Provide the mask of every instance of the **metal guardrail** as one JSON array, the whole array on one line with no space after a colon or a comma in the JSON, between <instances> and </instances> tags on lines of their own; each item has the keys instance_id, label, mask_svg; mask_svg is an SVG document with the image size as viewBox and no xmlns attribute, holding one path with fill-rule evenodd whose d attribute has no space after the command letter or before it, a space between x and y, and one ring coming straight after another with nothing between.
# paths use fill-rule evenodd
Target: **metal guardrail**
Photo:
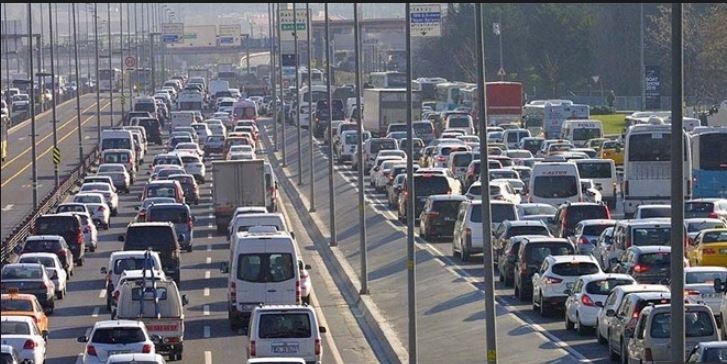
<instances>
[{"instance_id":1,"label":"metal guardrail","mask_svg":"<svg viewBox=\"0 0 727 364\"><path fill-rule=\"evenodd\" d=\"M86 155L83 161L83 164L79 165L59 184L58 188L53 190L41 201L36 209L29 214L18 224L17 224L8 237L4 238L0 251L0 258L2 265L13 261L15 257L15 249L30 233L32 227L37 217L47 213L55 206L64 199L67 193L73 189L77 182L83 178L92 164L96 163L98 156L98 147L95 147L93 151Z\"/></svg>"}]
</instances>

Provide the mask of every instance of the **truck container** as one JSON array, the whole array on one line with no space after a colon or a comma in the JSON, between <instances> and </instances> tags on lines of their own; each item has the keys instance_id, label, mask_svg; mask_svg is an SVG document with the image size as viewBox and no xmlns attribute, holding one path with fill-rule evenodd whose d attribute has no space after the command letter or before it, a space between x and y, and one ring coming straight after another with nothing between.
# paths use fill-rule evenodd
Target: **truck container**
<instances>
[{"instance_id":1,"label":"truck container","mask_svg":"<svg viewBox=\"0 0 727 364\"><path fill-rule=\"evenodd\" d=\"M265 170L263 159L241 160L212 161L213 181L213 201L215 220L218 233L224 233L236 208L250 206L266 206Z\"/></svg>"},{"instance_id":2,"label":"truck container","mask_svg":"<svg viewBox=\"0 0 727 364\"><path fill-rule=\"evenodd\" d=\"M407 121L406 101L407 93L406 88L371 88L369 89L364 89L362 101L365 106L363 109L363 125L365 129L371 131L372 136L385 136L389 124L394 123L403 123ZM411 116L413 120L417 120L421 118L421 103L420 92L412 90Z\"/></svg>"}]
</instances>

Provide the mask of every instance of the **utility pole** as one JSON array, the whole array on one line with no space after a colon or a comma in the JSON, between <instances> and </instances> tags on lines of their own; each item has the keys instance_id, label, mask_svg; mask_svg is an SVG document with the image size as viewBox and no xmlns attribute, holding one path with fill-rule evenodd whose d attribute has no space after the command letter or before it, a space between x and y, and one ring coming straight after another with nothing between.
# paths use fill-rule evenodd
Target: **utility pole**
<instances>
[{"instance_id":1,"label":"utility pole","mask_svg":"<svg viewBox=\"0 0 727 364\"><path fill-rule=\"evenodd\" d=\"M34 212L38 208L37 189L37 167L36 144L35 96L33 62L33 43L32 20L32 8L31 3L27 3L28 23L29 56L29 64L30 70L29 74L30 84L30 92L31 132L31 143L32 165L32 195L33 208Z\"/></svg>"},{"instance_id":2,"label":"utility pole","mask_svg":"<svg viewBox=\"0 0 727 364\"><path fill-rule=\"evenodd\" d=\"M311 35L312 31L311 26L311 14L309 4L310 3L306 2L306 23L307 45L307 68L308 98L309 102L308 131L309 153L310 195L310 203L309 212L315 212L315 187L314 189L315 174L313 156L313 112L312 108L313 104L312 95L312 68ZM332 121L332 115L330 115Z\"/></svg>"},{"instance_id":3,"label":"utility pole","mask_svg":"<svg viewBox=\"0 0 727 364\"><path fill-rule=\"evenodd\" d=\"M53 24L52 7L51 3L48 3L48 9L50 37L50 49L51 81L51 85L53 92L52 104L53 138L53 149L58 150L57 141L57 126L56 103L56 81L54 58L54 33ZM54 189L57 189L59 185L59 165L54 162ZM42 4L41 6L41 13L42 11Z\"/></svg>"},{"instance_id":4,"label":"utility pole","mask_svg":"<svg viewBox=\"0 0 727 364\"><path fill-rule=\"evenodd\" d=\"M95 80L94 84L96 89L96 107L97 135L97 139L100 143L101 139L101 124L100 101L100 89L98 84L99 80L99 69L100 65L99 54L99 46L98 23L98 4L94 2L94 18L95 56Z\"/></svg>"},{"instance_id":5,"label":"utility pole","mask_svg":"<svg viewBox=\"0 0 727 364\"><path fill-rule=\"evenodd\" d=\"M84 153L83 149L82 126L82 111L80 105L80 92L76 92L77 124L78 133L79 153L79 165L82 166L84 165ZM79 83L80 76L79 73L79 58L77 28L76 11L75 2L72 5L72 10L73 14L72 18L73 24L73 38L74 44L75 64L75 75L77 86ZM98 140L100 143L100 136Z\"/></svg>"},{"instance_id":6,"label":"utility pole","mask_svg":"<svg viewBox=\"0 0 727 364\"><path fill-rule=\"evenodd\" d=\"M644 8L643 3L639 3L640 9L640 74L637 80L640 80L641 100L641 110L646 110L646 87L645 70L644 47Z\"/></svg>"},{"instance_id":7,"label":"utility pole","mask_svg":"<svg viewBox=\"0 0 727 364\"><path fill-rule=\"evenodd\" d=\"M328 132L329 148L328 147L329 187L329 215L330 219L329 223L330 237L329 246L337 246L337 237L335 213L335 201L333 158L333 130L329 124ZM328 112L332 119L333 110L332 105L332 80L331 65L332 57L330 45L330 26L330 22L328 10L328 3L324 3L325 23L325 39L326 61L327 94L328 106Z\"/></svg>"},{"instance_id":8,"label":"utility pole","mask_svg":"<svg viewBox=\"0 0 727 364\"><path fill-rule=\"evenodd\" d=\"M302 96L300 92L300 69L298 41L297 14L296 3L293 3L294 45L296 77L296 90L295 94L296 102L296 109L297 139L297 148L298 186L302 185L302 166L301 135L300 114L302 103ZM309 123L310 125L310 118Z\"/></svg>"},{"instance_id":9,"label":"utility pole","mask_svg":"<svg viewBox=\"0 0 727 364\"><path fill-rule=\"evenodd\" d=\"M126 101L124 93L124 78L125 70L124 63L123 28L123 3L119 3L119 13L120 35L120 40L119 44L120 52L120 58L121 82L120 86L121 100L121 112L122 120L125 113L125 105ZM128 12L127 15L128 18Z\"/></svg>"},{"instance_id":10,"label":"utility pole","mask_svg":"<svg viewBox=\"0 0 727 364\"><path fill-rule=\"evenodd\" d=\"M407 202L407 279L408 316L409 322L408 333L409 343L408 341L409 361L410 364L416 364L418 355L417 344L416 296L416 264L414 228L415 228L415 217L413 212L415 211L415 187L413 173L413 139L412 90L410 81L413 77L413 73L411 63L411 18L410 3L405 3L406 25L405 34L406 64L407 72L406 95L407 151L406 149L407 157L406 161L407 171L407 191L408 195Z\"/></svg>"},{"instance_id":11,"label":"utility pole","mask_svg":"<svg viewBox=\"0 0 727 364\"><path fill-rule=\"evenodd\" d=\"M369 294L368 283L367 246L365 216L364 181L363 140L362 111L362 97L360 57L361 53L359 20L358 11L358 3L353 3L354 21L354 27L355 67L355 77L357 97L357 133L358 137L357 144L357 151L358 193L358 201L360 233L361 280L361 284L360 295Z\"/></svg>"},{"instance_id":12,"label":"utility pole","mask_svg":"<svg viewBox=\"0 0 727 364\"><path fill-rule=\"evenodd\" d=\"M112 49L113 45L112 43L110 9L110 3L107 3L107 14L108 44L109 70L111 77L111 83L109 89L109 103L110 109L109 122L109 126L112 127L114 126L113 115L113 99L114 79L114 75L112 63Z\"/></svg>"},{"instance_id":13,"label":"utility pole","mask_svg":"<svg viewBox=\"0 0 727 364\"><path fill-rule=\"evenodd\" d=\"M276 28L277 38L277 44L280 56L279 63L280 66L278 71L280 86L280 97L282 110L281 125L281 134L282 156L282 166L285 167L287 166L287 161L286 146L287 142L286 137L286 124L285 106L286 102L284 96L282 70L283 66L282 59L281 36L280 13L280 3L277 3L277 19ZM276 123L278 122L276 119Z\"/></svg>"}]
</instances>

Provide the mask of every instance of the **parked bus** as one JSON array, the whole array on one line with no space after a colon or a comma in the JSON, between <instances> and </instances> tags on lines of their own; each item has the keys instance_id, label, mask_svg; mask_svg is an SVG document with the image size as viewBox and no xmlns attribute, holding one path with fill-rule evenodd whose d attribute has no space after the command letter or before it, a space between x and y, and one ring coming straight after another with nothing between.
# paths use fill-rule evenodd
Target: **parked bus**
<instances>
[{"instance_id":1,"label":"parked bus","mask_svg":"<svg viewBox=\"0 0 727 364\"><path fill-rule=\"evenodd\" d=\"M708 128L697 128L691 138L693 190L693 198L714 197L727 198L727 127L710 127Z\"/></svg>"},{"instance_id":2,"label":"parked bus","mask_svg":"<svg viewBox=\"0 0 727 364\"><path fill-rule=\"evenodd\" d=\"M372 88L407 88L407 74L403 72L395 71L384 71L382 72L371 72L369 75L369 82L372 86Z\"/></svg>"},{"instance_id":3,"label":"parked bus","mask_svg":"<svg viewBox=\"0 0 727 364\"><path fill-rule=\"evenodd\" d=\"M625 137L624 160L624 172L622 186L624 212L627 218L633 215L640 204L670 204L671 198L671 160L672 156L671 135L671 124L654 123L635 125L629 128ZM684 190L685 199L691 198L692 169L691 148L687 134L682 131L684 142L683 162Z\"/></svg>"},{"instance_id":4,"label":"parked bus","mask_svg":"<svg viewBox=\"0 0 727 364\"><path fill-rule=\"evenodd\" d=\"M98 86L100 91L119 91L121 88L122 73L120 69L116 68L111 69L99 69L99 77Z\"/></svg>"},{"instance_id":5,"label":"parked bus","mask_svg":"<svg viewBox=\"0 0 727 364\"><path fill-rule=\"evenodd\" d=\"M532 136L541 136L547 139L557 138L561 132L564 120L590 119L590 109L588 105L575 104L569 100L534 100L522 107L523 117L523 127L530 130Z\"/></svg>"}]
</instances>

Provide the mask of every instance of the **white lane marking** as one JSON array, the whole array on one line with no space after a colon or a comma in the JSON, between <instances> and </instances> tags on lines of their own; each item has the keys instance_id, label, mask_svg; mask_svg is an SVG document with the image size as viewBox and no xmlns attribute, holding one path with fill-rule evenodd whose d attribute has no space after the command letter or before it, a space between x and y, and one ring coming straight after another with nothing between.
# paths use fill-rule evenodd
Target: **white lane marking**
<instances>
[{"instance_id":1,"label":"white lane marking","mask_svg":"<svg viewBox=\"0 0 727 364\"><path fill-rule=\"evenodd\" d=\"M12 209L14 205L15 204L9 204L7 205L0 210L4 211L8 211Z\"/></svg>"},{"instance_id":2,"label":"white lane marking","mask_svg":"<svg viewBox=\"0 0 727 364\"><path fill-rule=\"evenodd\" d=\"M85 141L86 140L90 139L90 137L91 136L87 135L85 136L84 137Z\"/></svg>"},{"instance_id":3,"label":"white lane marking","mask_svg":"<svg viewBox=\"0 0 727 364\"><path fill-rule=\"evenodd\" d=\"M207 252L211 252L212 250L212 249L211 245L208 244L206 248L206 249Z\"/></svg>"},{"instance_id":4,"label":"white lane marking","mask_svg":"<svg viewBox=\"0 0 727 364\"><path fill-rule=\"evenodd\" d=\"M104 288L105 289L101 289L99 294L99 298L105 298L105 297L107 293L106 289Z\"/></svg>"},{"instance_id":5,"label":"white lane marking","mask_svg":"<svg viewBox=\"0 0 727 364\"><path fill-rule=\"evenodd\" d=\"M210 257L206 257L206 263L209 264L212 262L212 258Z\"/></svg>"},{"instance_id":6,"label":"white lane marking","mask_svg":"<svg viewBox=\"0 0 727 364\"><path fill-rule=\"evenodd\" d=\"M210 309L209 305L204 305L203 308L203 315L205 316L209 316L210 314Z\"/></svg>"},{"instance_id":7,"label":"white lane marking","mask_svg":"<svg viewBox=\"0 0 727 364\"><path fill-rule=\"evenodd\" d=\"M212 356L211 351L205 351L204 354L204 363L207 364L212 364Z\"/></svg>"},{"instance_id":8,"label":"white lane marking","mask_svg":"<svg viewBox=\"0 0 727 364\"><path fill-rule=\"evenodd\" d=\"M208 234L207 238L210 239L214 238L213 237L213 234L212 233L208 233ZM212 228L212 226L209 226L209 228Z\"/></svg>"},{"instance_id":9,"label":"white lane marking","mask_svg":"<svg viewBox=\"0 0 727 364\"><path fill-rule=\"evenodd\" d=\"M210 289L208 288L204 288L203 292L203 296L208 297L210 294Z\"/></svg>"},{"instance_id":10,"label":"white lane marking","mask_svg":"<svg viewBox=\"0 0 727 364\"><path fill-rule=\"evenodd\" d=\"M203 331L203 337L205 338L209 338L211 335L210 326L204 326Z\"/></svg>"},{"instance_id":11,"label":"white lane marking","mask_svg":"<svg viewBox=\"0 0 727 364\"><path fill-rule=\"evenodd\" d=\"M205 279L210 279L211 275L211 272L210 271L206 271L205 274Z\"/></svg>"},{"instance_id":12,"label":"white lane marking","mask_svg":"<svg viewBox=\"0 0 727 364\"><path fill-rule=\"evenodd\" d=\"M91 316L95 318L99 316L100 309L99 307L95 307Z\"/></svg>"}]
</instances>

